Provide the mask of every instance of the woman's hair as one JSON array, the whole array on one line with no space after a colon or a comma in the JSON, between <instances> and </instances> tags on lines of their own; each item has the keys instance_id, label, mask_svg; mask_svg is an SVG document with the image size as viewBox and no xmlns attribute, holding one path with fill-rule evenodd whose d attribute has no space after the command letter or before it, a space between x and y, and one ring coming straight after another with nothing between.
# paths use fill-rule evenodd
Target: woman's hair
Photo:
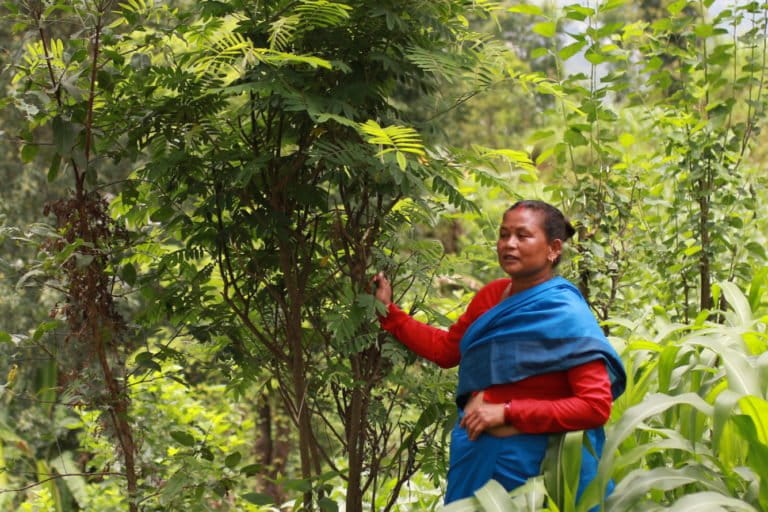
<instances>
[{"instance_id":1,"label":"woman's hair","mask_svg":"<svg viewBox=\"0 0 768 512\"><path fill-rule=\"evenodd\" d=\"M537 200L522 200L513 204L507 211L508 212L520 208L524 208L540 212L544 216L543 228L548 241L551 242L557 238L565 242L571 238L575 233L575 229L559 209L543 201ZM559 257L552 264L556 267L559 263L561 258Z\"/></svg>"}]
</instances>

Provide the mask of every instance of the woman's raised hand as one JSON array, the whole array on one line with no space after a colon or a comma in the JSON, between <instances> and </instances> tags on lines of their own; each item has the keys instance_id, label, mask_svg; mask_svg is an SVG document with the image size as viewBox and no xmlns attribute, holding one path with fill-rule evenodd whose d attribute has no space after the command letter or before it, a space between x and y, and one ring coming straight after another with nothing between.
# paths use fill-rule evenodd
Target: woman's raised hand
<instances>
[{"instance_id":1,"label":"woman's raised hand","mask_svg":"<svg viewBox=\"0 0 768 512\"><path fill-rule=\"evenodd\" d=\"M374 294L375 298L382 302L385 306L389 306L392 302L392 290L390 282L383 272L379 272L372 278L372 282L376 285L376 290Z\"/></svg>"}]
</instances>

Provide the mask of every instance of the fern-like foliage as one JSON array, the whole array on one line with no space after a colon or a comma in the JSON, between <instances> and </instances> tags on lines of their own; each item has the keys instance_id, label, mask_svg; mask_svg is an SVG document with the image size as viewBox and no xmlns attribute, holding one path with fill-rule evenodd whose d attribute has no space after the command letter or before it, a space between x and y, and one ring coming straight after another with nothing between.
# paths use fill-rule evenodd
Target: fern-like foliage
<instances>
[{"instance_id":1,"label":"fern-like foliage","mask_svg":"<svg viewBox=\"0 0 768 512\"><path fill-rule=\"evenodd\" d=\"M393 125L386 127L381 127L376 121L370 120L366 122L358 125L360 129L367 137L367 141L372 144L378 144L386 147L378 154L380 155L388 153L393 151L421 155L425 154L424 147L419 134L414 128Z\"/></svg>"},{"instance_id":2,"label":"fern-like foliage","mask_svg":"<svg viewBox=\"0 0 768 512\"><path fill-rule=\"evenodd\" d=\"M301 15L302 22L308 27L317 28L321 28L337 26L349 19L349 12L353 9L348 5L341 3L324 0L304 0L294 11Z\"/></svg>"},{"instance_id":3,"label":"fern-like foliage","mask_svg":"<svg viewBox=\"0 0 768 512\"><path fill-rule=\"evenodd\" d=\"M123 10L133 14L144 15L148 14L154 5L154 0L126 0L118 4Z\"/></svg>"},{"instance_id":4,"label":"fern-like foliage","mask_svg":"<svg viewBox=\"0 0 768 512\"><path fill-rule=\"evenodd\" d=\"M434 192L445 195L447 198L450 204L458 208L463 212L469 211L480 214L480 208L473 202L469 200L454 186L440 175L434 175L432 181L432 188Z\"/></svg>"},{"instance_id":5,"label":"fern-like foliage","mask_svg":"<svg viewBox=\"0 0 768 512\"><path fill-rule=\"evenodd\" d=\"M270 31L268 40L271 49L276 50L285 50L289 45L301 21L301 16L297 14L281 17L270 24Z\"/></svg>"},{"instance_id":6,"label":"fern-like foliage","mask_svg":"<svg viewBox=\"0 0 768 512\"><path fill-rule=\"evenodd\" d=\"M535 171L536 169L528 153L524 151L508 149L494 149L475 146L475 149L481 157L499 157L505 160L514 166L529 171Z\"/></svg>"},{"instance_id":7,"label":"fern-like foliage","mask_svg":"<svg viewBox=\"0 0 768 512\"><path fill-rule=\"evenodd\" d=\"M352 7L342 3L323 0L303 0L289 13L273 21L270 25L268 41L270 49L282 51L288 49L293 41L302 33L311 30L338 26L346 22L349 18Z\"/></svg>"},{"instance_id":8,"label":"fern-like foliage","mask_svg":"<svg viewBox=\"0 0 768 512\"><path fill-rule=\"evenodd\" d=\"M320 139L313 144L311 155L313 161L322 160L328 164L336 166L341 168L346 167L352 167L362 169L379 169L378 161L365 146L354 140L331 140Z\"/></svg>"},{"instance_id":9,"label":"fern-like foliage","mask_svg":"<svg viewBox=\"0 0 768 512\"><path fill-rule=\"evenodd\" d=\"M331 68L330 61L310 55L302 55L286 52L271 48L256 47L251 39L234 29L239 19L232 18L224 22L219 21L214 26L214 20L201 27L196 27L191 36L199 42L203 42L209 51L196 55L192 68L199 77L214 78L218 83L211 86L227 85L243 77L247 70L260 63L278 67L289 65L307 65L313 68ZM279 30L280 34L275 31L270 32L270 45L279 46L288 45L290 40L290 25L294 21L289 21Z\"/></svg>"},{"instance_id":10,"label":"fern-like foliage","mask_svg":"<svg viewBox=\"0 0 768 512\"><path fill-rule=\"evenodd\" d=\"M467 69L463 58L455 53L449 53L440 51L430 50L418 47L411 47L406 55L407 59L421 69L428 72L439 76L452 83L456 78L464 74Z\"/></svg>"},{"instance_id":11,"label":"fern-like foliage","mask_svg":"<svg viewBox=\"0 0 768 512\"><path fill-rule=\"evenodd\" d=\"M377 144L383 147L376 155L380 157L388 153L394 153L397 163L402 170L406 170L407 164L406 153L412 154L421 157L425 156L425 150L418 132L412 128L393 125L385 128L381 126L373 120L368 121L358 125L361 132L367 137L367 141L372 144Z\"/></svg>"}]
</instances>

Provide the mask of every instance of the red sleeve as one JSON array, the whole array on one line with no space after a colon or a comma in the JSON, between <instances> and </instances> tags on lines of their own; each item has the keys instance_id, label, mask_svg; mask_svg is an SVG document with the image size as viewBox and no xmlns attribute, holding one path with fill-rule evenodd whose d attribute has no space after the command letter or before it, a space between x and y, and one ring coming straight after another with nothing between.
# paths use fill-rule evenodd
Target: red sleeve
<instances>
[{"instance_id":1,"label":"red sleeve","mask_svg":"<svg viewBox=\"0 0 768 512\"><path fill-rule=\"evenodd\" d=\"M524 433L549 433L591 429L604 425L609 418L612 404L611 385L604 363L598 360L568 370L567 375L569 383L573 392L573 396L559 399L513 399L505 410L507 421Z\"/></svg>"},{"instance_id":2,"label":"red sleeve","mask_svg":"<svg viewBox=\"0 0 768 512\"><path fill-rule=\"evenodd\" d=\"M382 327L392 334L412 351L444 368L448 368L458 365L460 358L459 343L465 331L474 320L497 303L502 292L509 283L510 279L500 279L486 285L473 298L464 314L447 331L430 326L415 319L403 311L393 303L389 306L389 314L380 321Z\"/></svg>"}]
</instances>

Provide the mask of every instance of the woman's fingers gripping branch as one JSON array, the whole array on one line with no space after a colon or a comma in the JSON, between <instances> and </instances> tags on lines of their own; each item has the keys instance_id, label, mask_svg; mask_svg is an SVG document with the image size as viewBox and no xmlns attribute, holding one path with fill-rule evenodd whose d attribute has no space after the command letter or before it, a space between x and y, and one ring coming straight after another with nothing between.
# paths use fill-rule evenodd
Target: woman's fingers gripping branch
<instances>
[{"instance_id":1,"label":"woman's fingers gripping branch","mask_svg":"<svg viewBox=\"0 0 768 512\"><path fill-rule=\"evenodd\" d=\"M392 301L392 290L390 282L383 272L379 272L372 278L372 282L376 285L375 297L386 306L390 305Z\"/></svg>"}]
</instances>

